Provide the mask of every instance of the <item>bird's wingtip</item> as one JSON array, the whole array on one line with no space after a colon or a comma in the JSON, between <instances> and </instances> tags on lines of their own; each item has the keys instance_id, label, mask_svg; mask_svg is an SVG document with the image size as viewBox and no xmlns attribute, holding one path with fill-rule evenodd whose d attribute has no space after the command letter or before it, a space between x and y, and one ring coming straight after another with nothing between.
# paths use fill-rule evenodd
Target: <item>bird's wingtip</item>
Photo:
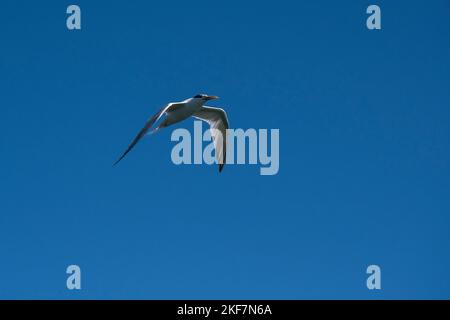
<instances>
[{"instance_id":1,"label":"bird's wingtip","mask_svg":"<svg viewBox=\"0 0 450 320\"><path fill-rule=\"evenodd\" d=\"M114 162L112 166L114 167L124 158L122 157L120 158Z\"/></svg>"}]
</instances>

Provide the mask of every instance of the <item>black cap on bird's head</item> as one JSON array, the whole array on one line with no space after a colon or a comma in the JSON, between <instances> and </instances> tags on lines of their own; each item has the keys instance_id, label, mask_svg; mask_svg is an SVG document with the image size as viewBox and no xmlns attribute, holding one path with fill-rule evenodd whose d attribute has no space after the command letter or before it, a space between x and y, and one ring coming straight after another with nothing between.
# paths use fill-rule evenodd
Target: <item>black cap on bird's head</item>
<instances>
[{"instance_id":1,"label":"black cap on bird's head","mask_svg":"<svg viewBox=\"0 0 450 320\"><path fill-rule=\"evenodd\" d=\"M193 97L193 98L200 99L202 99L206 101L211 100L217 99L220 97L216 96L211 96L204 94L198 94Z\"/></svg>"}]
</instances>

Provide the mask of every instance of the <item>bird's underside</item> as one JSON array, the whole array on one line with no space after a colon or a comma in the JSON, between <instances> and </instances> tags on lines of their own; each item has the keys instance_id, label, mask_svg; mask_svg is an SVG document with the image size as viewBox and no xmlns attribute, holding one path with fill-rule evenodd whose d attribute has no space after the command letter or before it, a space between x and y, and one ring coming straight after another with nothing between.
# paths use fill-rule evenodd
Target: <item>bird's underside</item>
<instances>
[{"instance_id":1,"label":"bird's underside","mask_svg":"<svg viewBox=\"0 0 450 320\"><path fill-rule=\"evenodd\" d=\"M206 122L210 125L211 133L215 148L216 156L219 166L219 172L222 171L226 161L227 130L229 127L228 119L226 113L223 109L213 107L203 106L203 102L218 98L214 96L198 95L183 102L171 103L161 109L146 122L144 126L139 132L121 156L114 164L115 165L119 163L134 147L148 132L155 132L163 128L184 120L192 116ZM155 130L149 131L152 127L165 113L166 117Z\"/></svg>"}]
</instances>

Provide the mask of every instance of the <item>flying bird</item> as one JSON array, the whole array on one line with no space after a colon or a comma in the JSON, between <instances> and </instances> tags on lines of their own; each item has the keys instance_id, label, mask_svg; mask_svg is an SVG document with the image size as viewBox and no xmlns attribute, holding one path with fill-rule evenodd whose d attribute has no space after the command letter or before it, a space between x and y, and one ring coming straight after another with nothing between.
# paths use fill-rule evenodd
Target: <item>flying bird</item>
<instances>
[{"instance_id":1,"label":"flying bird","mask_svg":"<svg viewBox=\"0 0 450 320\"><path fill-rule=\"evenodd\" d=\"M210 125L211 133L214 142L216 158L219 164L219 172L221 172L226 161L226 150L227 136L226 131L229 127L227 115L223 109L214 107L204 106L208 101L217 99L220 97L203 94L198 94L193 97L180 102L173 102L168 104L151 117L146 123L114 165L120 162L147 133L153 133L161 129L184 120L192 116L206 122ZM150 131L151 127L164 115L166 115L165 119L154 129Z\"/></svg>"}]
</instances>

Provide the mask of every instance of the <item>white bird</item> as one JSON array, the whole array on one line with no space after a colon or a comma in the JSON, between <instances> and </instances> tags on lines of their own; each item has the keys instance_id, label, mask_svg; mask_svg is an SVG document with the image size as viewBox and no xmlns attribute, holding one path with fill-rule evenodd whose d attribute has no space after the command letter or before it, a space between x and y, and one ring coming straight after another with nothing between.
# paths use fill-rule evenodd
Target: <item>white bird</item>
<instances>
[{"instance_id":1,"label":"white bird","mask_svg":"<svg viewBox=\"0 0 450 320\"><path fill-rule=\"evenodd\" d=\"M216 157L219 164L219 172L221 172L226 161L226 151L227 135L226 131L229 127L227 115L223 109L203 105L210 100L218 99L219 97L215 96L211 96L204 94L199 94L191 98L187 99L183 101L170 103L164 107L149 119L122 155L114 164L115 165L124 158L144 135L148 133L154 123L158 121L166 113L166 117L157 128L151 131L151 134L161 129L184 120L192 116L206 122L210 125L211 133L214 142Z\"/></svg>"}]
</instances>

